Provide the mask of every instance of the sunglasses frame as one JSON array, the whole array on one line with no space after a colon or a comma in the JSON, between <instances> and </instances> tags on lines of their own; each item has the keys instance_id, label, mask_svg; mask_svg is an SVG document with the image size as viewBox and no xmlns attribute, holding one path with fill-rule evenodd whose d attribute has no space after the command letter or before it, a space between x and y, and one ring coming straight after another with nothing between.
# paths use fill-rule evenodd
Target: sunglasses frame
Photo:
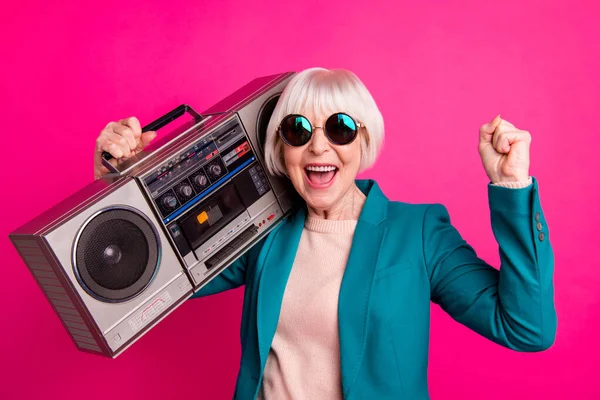
<instances>
[{"instance_id":1,"label":"sunglasses frame","mask_svg":"<svg viewBox=\"0 0 600 400\"><path fill-rule=\"evenodd\" d=\"M342 114L348 117L355 123L356 127L356 133L351 141L343 144L335 143L329 136L324 126L313 126L310 120L305 116L301 114L289 114L284 117L281 121L276 131L284 143L285 144L291 147L301 147L309 143L313 135L315 130L319 128L323 129L325 135L329 142L332 144L340 146L347 145L353 142L358 136L358 131L360 127L365 127L365 125L358 121L350 115L344 112L337 112L330 115L325 121L325 126L328 120L334 116L340 114ZM282 126L284 121L288 118L294 116L298 116L304 118L309 124L311 128L309 140L305 143L300 145L295 145L288 142L285 138L282 132Z\"/></svg>"}]
</instances>

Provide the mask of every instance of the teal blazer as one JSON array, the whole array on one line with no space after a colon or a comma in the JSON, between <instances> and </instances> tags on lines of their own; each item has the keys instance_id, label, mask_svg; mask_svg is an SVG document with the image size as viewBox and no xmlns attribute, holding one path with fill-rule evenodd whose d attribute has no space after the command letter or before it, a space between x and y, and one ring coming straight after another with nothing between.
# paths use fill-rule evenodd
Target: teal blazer
<instances>
[{"instance_id":1,"label":"teal blazer","mask_svg":"<svg viewBox=\"0 0 600 400\"><path fill-rule=\"evenodd\" d=\"M554 258L547 225L540 203L537 180L533 176L533 183L525 188L514 189L488 184L488 195L493 233L499 245L501 265L499 271L481 259L451 223L447 208L441 204L412 204L388 200L373 180L355 181L366 197L356 228L349 257L340 288L338 310L342 391L345 399L429 399L427 377L431 301L441 306L452 318L494 342L514 350L532 352L545 350L553 344L557 327L553 283ZM241 330L242 355L234 399L255 399L277 325L284 291L294 260L307 213L305 207L299 207L288 218L223 272L194 294L194 298L212 294L245 285Z\"/></svg>"}]
</instances>

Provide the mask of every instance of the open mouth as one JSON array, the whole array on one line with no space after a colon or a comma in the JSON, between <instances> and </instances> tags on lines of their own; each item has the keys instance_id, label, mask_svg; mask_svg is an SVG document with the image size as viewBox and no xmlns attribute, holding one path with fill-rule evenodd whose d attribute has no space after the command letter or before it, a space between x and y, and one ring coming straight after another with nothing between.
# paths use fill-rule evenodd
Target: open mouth
<instances>
[{"instance_id":1,"label":"open mouth","mask_svg":"<svg viewBox=\"0 0 600 400\"><path fill-rule=\"evenodd\" d=\"M321 187L328 186L332 182L336 175L338 170L336 166L330 165L322 165L318 166L310 165L304 168L308 180L313 186L317 187Z\"/></svg>"}]
</instances>

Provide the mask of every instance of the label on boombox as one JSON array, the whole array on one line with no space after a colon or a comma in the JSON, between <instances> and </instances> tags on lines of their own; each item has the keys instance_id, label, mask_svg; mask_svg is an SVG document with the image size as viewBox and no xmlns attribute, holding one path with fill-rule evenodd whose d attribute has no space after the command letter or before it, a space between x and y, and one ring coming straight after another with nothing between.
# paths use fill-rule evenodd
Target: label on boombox
<instances>
[{"instance_id":1,"label":"label on boombox","mask_svg":"<svg viewBox=\"0 0 600 400\"><path fill-rule=\"evenodd\" d=\"M245 250L283 217L282 209L273 191L269 180L237 115L233 114L226 121L206 131L194 142L163 162L141 178L147 192L173 243L184 262L196 287L208 281L225 267L228 262Z\"/></svg>"}]
</instances>

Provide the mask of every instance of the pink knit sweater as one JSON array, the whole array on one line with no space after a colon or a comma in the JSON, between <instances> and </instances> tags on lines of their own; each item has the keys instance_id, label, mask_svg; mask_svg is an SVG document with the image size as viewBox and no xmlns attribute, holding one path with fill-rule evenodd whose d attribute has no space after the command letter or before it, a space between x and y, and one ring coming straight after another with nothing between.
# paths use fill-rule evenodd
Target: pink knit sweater
<instances>
[{"instance_id":1,"label":"pink knit sweater","mask_svg":"<svg viewBox=\"0 0 600 400\"><path fill-rule=\"evenodd\" d=\"M337 309L339 290L346 265L357 220L327 220L308 216L306 220L294 262L284 294L278 323L266 364L258 399L262 400L281 399L342 399ZM494 185L512 188L522 188L532 183L531 177L526 181Z\"/></svg>"}]
</instances>

